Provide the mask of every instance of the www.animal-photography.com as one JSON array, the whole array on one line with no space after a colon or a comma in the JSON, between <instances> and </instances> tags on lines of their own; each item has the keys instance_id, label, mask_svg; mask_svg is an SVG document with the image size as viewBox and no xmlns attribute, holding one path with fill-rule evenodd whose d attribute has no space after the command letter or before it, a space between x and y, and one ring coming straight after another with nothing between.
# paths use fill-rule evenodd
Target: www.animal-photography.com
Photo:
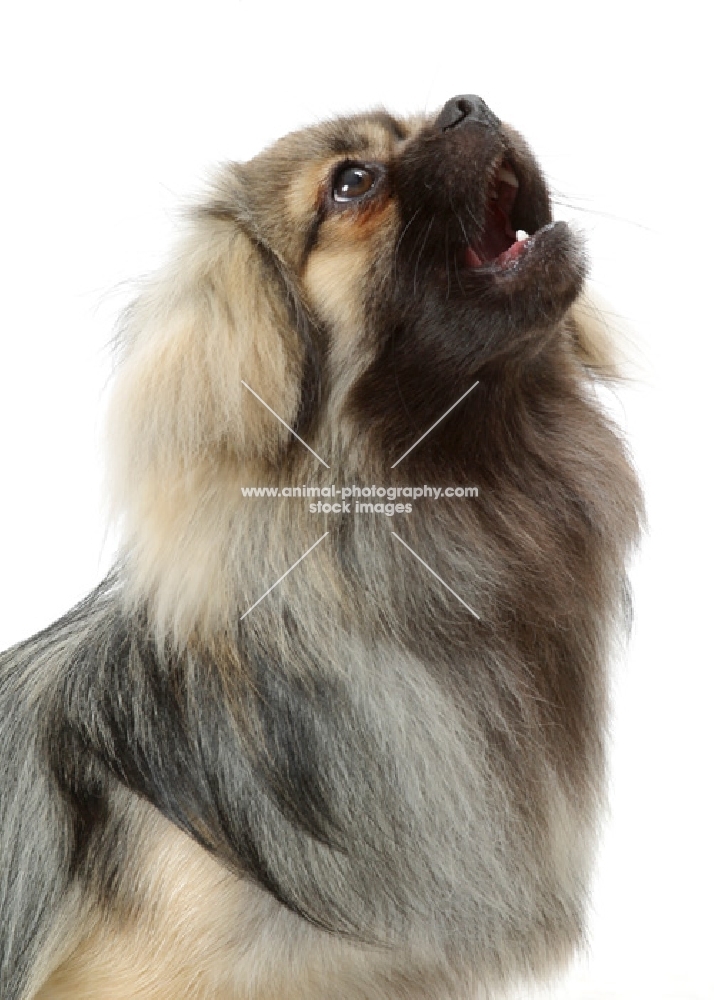
<instances>
[{"instance_id":1,"label":"www.animal-photography.com","mask_svg":"<svg viewBox=\"0 0 714 1000\"><path fill-rule=\"evenodd\" d=\"M46 4L9 13L3 40L3 336L0 342L0 446L4 473L0 525L0 1000L704 1000L714 995L710 961L712 870L709 599L709 236L712 220L706 186L707 63L701 17L691 4L670 15L638 4L342 8L322 1L284 7L212 1L201 6Z\"/></svg>"}]
</instances>

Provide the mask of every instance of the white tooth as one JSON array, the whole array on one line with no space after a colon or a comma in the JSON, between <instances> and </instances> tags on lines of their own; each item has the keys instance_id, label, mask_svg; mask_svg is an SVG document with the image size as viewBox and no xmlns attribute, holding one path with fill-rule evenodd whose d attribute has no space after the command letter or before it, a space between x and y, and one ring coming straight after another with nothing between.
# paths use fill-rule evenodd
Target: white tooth
<instances>
[{"instance_id":1,"label":"white tooth","mask_svg":"<svg viewBox=\"0 0 714 1000\"><path fill-rule=\"evenodd\" d=\"M519 188L519 183L515 175L511 169L506 167L502 167L498 170L497 179L515 188Z\"/></svg>"},{"instance_id":2,"label":"white tooth","mask_svg":"<svg viewBox=\"0 0 714 1000\"><path fill-rule=\"evenodd\" d=\"M522 241L528 238L529 234L523 230L517 230L516 233L516 241Z\"/></svg>"}]
</instances>

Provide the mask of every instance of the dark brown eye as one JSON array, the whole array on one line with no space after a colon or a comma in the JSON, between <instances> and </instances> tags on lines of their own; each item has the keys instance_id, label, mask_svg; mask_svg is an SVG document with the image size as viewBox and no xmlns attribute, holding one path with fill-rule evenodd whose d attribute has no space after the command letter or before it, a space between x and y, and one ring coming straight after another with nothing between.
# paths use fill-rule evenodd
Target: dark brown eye
<instances>
[{"instance_id":1,"label":"dark brown eye","mask_svg":"<svg viewBox=\"0 0 714 1000\"><path fill-rule=\"evenodd\" d=\"M362 166L353 165L342 168L335 176L332 194L335 201L340 202L346 202L362 198L371 190L375 182L375 176L370 170Z\"/></svg>"}]
</instances>

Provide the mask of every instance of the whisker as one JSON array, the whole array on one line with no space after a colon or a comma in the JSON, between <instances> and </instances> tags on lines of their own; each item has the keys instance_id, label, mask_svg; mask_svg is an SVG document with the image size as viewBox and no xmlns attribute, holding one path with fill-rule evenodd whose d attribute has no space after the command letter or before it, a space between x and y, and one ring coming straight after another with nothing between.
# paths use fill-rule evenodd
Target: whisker
<instances>
[{"instance_id":1,"label":"whisker","mask_svg":"<svg viewBox=\"0 0 714 1000\"><path fill-rule=\"evenodd\" d=\"M422 235L427 227L427 223L423 222L421 227L418 231L413 243L406 258L405 264L411 264L414 256L418 252L417 248L421 245Z\"/></svg>"},{"instance_id":2,"label":"whisker","mask_svg":"<svg viewBox=\"0 0 714 1000\"><path fill-rule=\"evenodd\" d=\"M636 228L646 232L652 233L657 232L653 228L638 222L632 219L596 209L551 194L551 199L552 203L575 212L593 216Z\"/></svg>"},{"instance_id":3,"label":"whisker","mask_svg":"<svg viewBox=\"0 0 714 1000\"><path fill-rule=\"evenodd\" d=\"M422 209L419 205L403 229L395 246L393 257L394 257L394 267L396 270L397 262L397 257L399 249L406 233Z\"/></svg>"},{"instance_id":4,"label":"whisker","mask_svg":"<svg viewBox=\"0 0 714 1000\"><path fill-rule=\"evenodd\" d=\"M464 288L461 280L460 269L455 259L455 265L454 269L457 283L462 294L464 293ZM467 233L461 216L457 214L457 218L467 244L469 244L469 238Z\"/></svg>"},{"instance_id":5,"label":"whisker","mask_svg":"<svg viewBox=\"0 0 714 1000\"><path fill-rule=\"evenodd\" d=\"M429 222L415 265L413 290L416 297L417 291L417 286L418 268L421 257L427 243L428 239L434 221L434 217L433 215Z\"/></svg>"},{"instance_id":6,"label":"whisker","mask_svg":"<svg viewBox=\"0 0 714 1000\"><path fill-rule=\"evenodd\" d=\"M457 212L456 217L464 237L466 244L469 245L470 243L470 239L463 222L461 217Z\"/></svg>"},{"instance_id":7,"label":"whisker","mask_svg":"<svg viewBox=\"0 0 714 1000\"><path fill-rule=\"evenodd\" d=\"M399 238L395 247L395 252L398 251L402 241L407 231L413 223L418 215L422 210L422 206L418 206L407 223L403 228Z\"/></svg>"},{"instance_id":8,"label":"whisker","mask_svg":"<svg viewBox=\"0 0 714 1000\"><path fill-rule=\"evenodd\" d=\"M447 292L446 299L449 300L450 296L450 271L449 250L448 227L445 236L445 242L444 246L445 254L446 271L447 285Z\"/></svg>"},{"instance_id":9,"label":"whisker","mask_svg":"<svg viewBox=\"0 0 714 1000\"><path fill-rule=\"evenodd\" d=\"M467 204L466 210L476 226L480 229L482 225L479 221L474 214L472 209Z\"/></svg>"}]
</instances>

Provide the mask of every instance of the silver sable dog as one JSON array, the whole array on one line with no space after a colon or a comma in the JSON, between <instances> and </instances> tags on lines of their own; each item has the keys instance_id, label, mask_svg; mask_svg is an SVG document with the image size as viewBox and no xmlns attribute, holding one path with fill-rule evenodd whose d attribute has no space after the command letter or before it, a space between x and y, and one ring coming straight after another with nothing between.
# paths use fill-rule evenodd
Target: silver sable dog
<instances>
[{"instance_id":1,"label":"silver sable dog","mask_svg":"<svg viewBox=\"0 0 714 1000\"><path fill-rule=\"evenodd\" d=\"M5 1000L318 1000L473 998L548 972L570 956L580 938L603 785L608 660L627 613L626 561L639 532L641 497L624 445L595 399L594 383L612 375L612 345L582 294L586 267L581 241L552 215L545 180L524 141L477 97L463 95L431 117L398 119L382 111L327 122L288 136L248 163L224 167L168 267L146 286L126 317L109 425L113 496L124 542L112 575L63 619L0 657L0 996ZM477 485L479 498L414 502L410 514L311 513L306 500L248 498L244 487Z\"/></svg>"}]
</instances>

